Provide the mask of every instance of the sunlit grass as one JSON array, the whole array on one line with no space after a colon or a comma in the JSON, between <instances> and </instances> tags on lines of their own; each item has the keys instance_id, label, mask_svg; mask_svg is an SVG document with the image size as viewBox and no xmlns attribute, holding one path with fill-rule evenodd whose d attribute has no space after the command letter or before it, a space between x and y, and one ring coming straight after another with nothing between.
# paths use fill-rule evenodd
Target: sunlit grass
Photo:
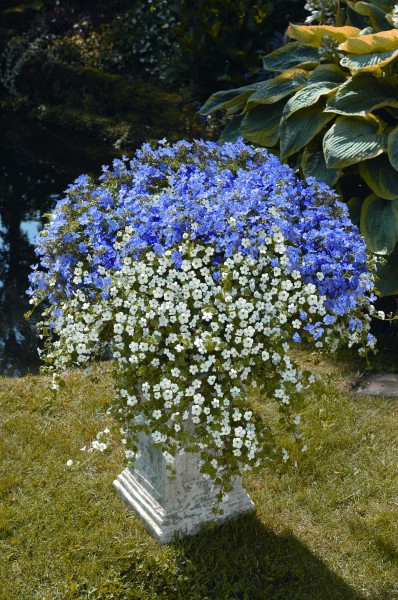
<instances>
[{"instance_id":1,"label":"sunlit grass","mask_svg":"<svg viewBox=\"0 0 398 600\"><path fill-rule=\"evenodd\" d=\"M66 388L54 400L44 377L0 378L1 460L0 497L0 599L105 599L258 600L353 599L392 600L398 598L398 400L357 396L352 388L360 363L331 360L313 355L305 359L320 375L302 416L308 449L300 458L298 469L265 471L246 478L245 484L258 509L255 516L248 516L174 544L160 546L150 538L137 518L123 505L112 488L112 481L123 468L123 451L117 442L105 452L88 455L79 449L93 441L97 432L113 425L106 411L113 392L106 368L99 367L99 382L95 385L78 372L68 375ZM75 461L71 467L65 466L68 460Z\"/></svg>"}]
</instances>

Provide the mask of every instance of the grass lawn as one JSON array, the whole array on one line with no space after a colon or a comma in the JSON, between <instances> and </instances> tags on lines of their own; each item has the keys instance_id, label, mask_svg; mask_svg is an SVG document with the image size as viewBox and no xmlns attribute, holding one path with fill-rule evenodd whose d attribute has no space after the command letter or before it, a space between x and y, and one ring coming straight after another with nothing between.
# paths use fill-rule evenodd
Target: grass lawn
<instances>
[{"instance_id":1,"label":"grass lawn","mask_svg":"<svg viewBox=\"0 0 398 600\"><path fill-rule=\"evenodd\" d=\"M29 376L17 379L0 378L0 600L35 599L239 600L393 600L398 598L398 399L358 397L353 390L355 364L324 358L306 358L321 375L302 415L309 450L302 455L298 470L265 470L245 478L245 485L256 505L257 512L217 528L208 528L197 536L162 547L152 540L137 518L123 505L112 488L112 481L123 468L123 452L117 442L104 452L87 456L80 448L91 443L97 432L112 424L105 412L113 392L106 368L101 366L99 382L95 385L79 373L69 374L66 387L54 401L44 377ZM70 468L65 465L70 458L75 462Z\"/></svg>"}]
</instances>

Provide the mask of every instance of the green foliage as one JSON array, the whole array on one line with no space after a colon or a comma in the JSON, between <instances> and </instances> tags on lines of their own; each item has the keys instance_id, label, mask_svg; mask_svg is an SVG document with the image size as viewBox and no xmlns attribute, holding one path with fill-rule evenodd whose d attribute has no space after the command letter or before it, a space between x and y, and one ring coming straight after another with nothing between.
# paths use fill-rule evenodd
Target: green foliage
<instances>
[{"instance_id":1,"label":"green foliage","mask_svg":"<svg viewBox=\"0 0 398 600\"><path fill-rule=\"evenodd\" d=\"M214 93L200 110L202 115L228 108L227 115L240 127L232 132L236 138L239 134L247 141L268 147L284 161L299 169L302 176L307 178L312 176L334 186L350 208L355 205L355 213L370 252L387 255L387 262L380 270L379 288L383 294L398 293L398 283L395 248L398 240L398 212L395 206L398 201L398 12L390 1L359 2L349 0L336 3L340 7L336 19L339 25L290 25L287 32L293 41L263 57L264 68L275 76L254 86L245 86L228 92L232 102L227 108L223 92ZM306 4L317 14L314 7L323 4L319 1Z\"/></svg>"},{"instance_id":2,"label":"green foliage","mask_svg":"<svg viewBox=\"0 0 398 600\"><path fill-rule=\"evenodd\" d=\"M301 17L304 0L200 0L196 3L189 0L131 0L100 0L99 6L91 0L81 1L69 0L68 4L48 0L33 3L40 15L25 34L21 36L21 44L36 39L41 35L45 36L44 48L47 59L130 75L145 74L178 85L187 84L198 96L205 97L216 84L228 88L249 77L257 70L258 52L266 52L282 43L282 35L290 19L295 20ZM9 57L10 69L18 62L20 53L17 48L16 56Z\"/></svg>"}]
</instances>

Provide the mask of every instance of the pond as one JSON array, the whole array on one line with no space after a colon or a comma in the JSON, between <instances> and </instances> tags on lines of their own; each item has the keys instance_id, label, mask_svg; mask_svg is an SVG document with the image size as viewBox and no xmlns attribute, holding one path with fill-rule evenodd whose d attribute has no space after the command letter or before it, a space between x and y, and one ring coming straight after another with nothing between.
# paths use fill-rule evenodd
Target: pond
<instances>
[{"instance_id":1,"label":"pond","mask_svg":"<svg viewBox=\"0 0 398 600\"><path fill-rule=\"evenodd\" d=\"M23 315L31 308L25 291L29 287L28 276L31 265L37 262L34 251L35 238L46 221L44 214L52 210L68 185L81 173L100 175L102 164L108 164L118 153L113 147L99 145L79 136L51 132L21 119L8 116L0 118L0 142L1 146L0 173L0 374L17 376L38 371L40 364L37 350L39 342L34 325L35 318L39 318L39 314L27 322Z\"/></svg>"}]
</instances>

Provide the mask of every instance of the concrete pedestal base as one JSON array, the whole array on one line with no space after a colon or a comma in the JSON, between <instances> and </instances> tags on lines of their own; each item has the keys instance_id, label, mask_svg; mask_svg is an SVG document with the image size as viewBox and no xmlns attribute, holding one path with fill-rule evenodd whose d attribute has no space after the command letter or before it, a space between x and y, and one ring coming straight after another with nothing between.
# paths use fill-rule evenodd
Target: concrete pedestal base
<instances>
[{"instance_id":1,"label":"concrete pedestal base","mask_svg":"<svg viewBox=\"0 0 398 600\"><path fill-rule=\"evenodd\" d=\"M120 474L113 484L123 501L140 516L151 535L161 543L167 543L179 536L195 534L201 526L212 521L221 522L246 512L254 510L254 505L241 483L241 478L234 478L233 489L228 494L228 498L220 505L225 514L215 516L212 512L216 492L209 481L204 479L198 469L198 455L189 453L178 455L175 461L176 478L171 481L166 470L166 463L160 449L153 447L148 436L141 434L140 439L141 456L137 461L133 471L127 468Z\"/></svg>"}]
</instances>

